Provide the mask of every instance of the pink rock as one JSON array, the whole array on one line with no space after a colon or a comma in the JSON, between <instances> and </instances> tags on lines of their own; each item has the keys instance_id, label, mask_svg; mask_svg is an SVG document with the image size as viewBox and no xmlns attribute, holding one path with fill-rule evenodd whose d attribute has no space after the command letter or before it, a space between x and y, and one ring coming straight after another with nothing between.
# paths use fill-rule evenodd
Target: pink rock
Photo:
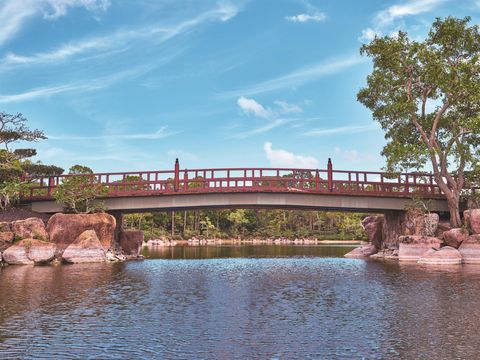
<instances>
[{"instance_id":1,"label":"pink rock","mask_svg":"<svg viewBox=\"0 0 480 360\"><path fill-rule=\"evenodd\" d=\"M458 228L454 228L452 229L444 232L443 235L444 241L446 245L456 248L458 248L461 244L464 241L469 238L469 233L466 229Z\"/></svg>"},{"instance_id":2,"label":"pink rock","mask_svg":"<svg viewBox=\"0 0 480 360\"><path fill-rule=\"evenodd\" d=\"M13 242L14 236L13 232L9 231L3 231L5 232L0 232L0 251L2 251L6 249L11 246Z\"/></svg>"},{"instance_id":3,"label":"pink rock","mask_svg":"<svg viewBox=\"0 0 480 360\"><path fill-rule=\"evenodd\" d=\"M462 256L463 262L466 264L480 264L480 235L476 234L477 235L470 235L467 239L463 241L458 250Z\"/></svg>"},{"instance_id":4,"label":"pink rock","mask_svg":"<svg viewBox=\"0 0 480 360\"><path fill-rule=\"evenodd\" d=\"M384 216L369 216L362 220L362 226L366 233L370 243L371 243L378 249L382 248L383 238L383 228Z\"/></svg>"},{"instance_id":5,"label":"pink rock","mask_svg":"<svg viewBox=\"0 0 480 360\"><path fill-rule=\"evenodd\" d=\"M439 249L441 244L441 240L437 238L433 237L424 236L416 235L411 235L407 236L399 236L399 248L398 257L399 261L418 261L428 250L433 249Z\"/></svg>"},{"instance_id":6,"label":"pink rock","mask_svg":"<svg viewBox=\"0 0 480 360\"><path fill-rule=\"evenodd\" d=\"M480 209L470 209L472 210L468 210L467 218L464 219L469 223L471 229L474 234L480 234Z\"/></svg>"},{"instance_id":7,"label":"pink rock","mask_svg":"<svg viewBox=\"0 0 480 360\"><path fill-rule=\"evenodd\" d=\"M103 247L94 230L86 230L79 235L75 241L68 246L65 250L62 255L62 261L70 263L83 263L102 262L106 261L106 256L105 251Z\"/></svg>"},{"instance_id":8,"label":"pink rock","mask_svg":"<svg viewBox=\"0 0 480 360\"><path fill-rule=\"evenodd\" d=\"M24 220L20 220L12 222L12 230L15 235L23 239L30 238L42 240L48 240L48 235L46 231L44 222L38 218L33 217Z\"/></svg>"},{"instance_id":9,"label":"pink rock","mask_svg":"<svg viewBox=\"0 0 480 360\"><path fill-rule=\"evenodd\" d=\"M348 253L344 255L344 257L351 258L362 258L367 257L374 254L378 251L374 245L372 244L367 244L356 248Z\"/></svg>"},{"instance_id":10,"label":"pink rock","mask_svg":"<svg viewBox=\"0 0 480 360\"><path fill-rule=\"evenodd\" d=\"M449 246L445 246L438 250L430 250L425 253L418 261L419 264L432 265L458 265L462 263L462 256L458 250L454 248Z\"/></svg>"},{"instance_id":11,"label":"pink rock","mask_svg":"<svg viewBox=\"0 0 480 360\"><path fill-rule=\"evenodd\" d=\"M7 249L3 253L3 258L5 262L12 265L17 264L17 265L24 264L41 264L50 262L54 258L55 252L55 245L51 243L35 239L29 238L20 241Z\"/></svg>"}]
</instances>

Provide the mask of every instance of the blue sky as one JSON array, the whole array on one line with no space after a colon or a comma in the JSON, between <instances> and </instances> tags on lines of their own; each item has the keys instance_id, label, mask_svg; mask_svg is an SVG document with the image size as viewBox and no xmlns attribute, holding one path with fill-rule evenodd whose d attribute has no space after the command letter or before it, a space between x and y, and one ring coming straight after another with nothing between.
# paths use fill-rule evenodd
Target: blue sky
<instances>
[{"instance_id":1,"label":"blue sky","mask_svg":"<svg viewBox=\"0 0 480 360\"><path fill-rule=\"evenodd\" d=\"M475 24L480 18L480 0L400 0L396 1L258 0L242 1L184 0L0 0L0 111L23 113L29 120L30 125L44 130L50 139L37 143L39 160L67 168L77 163L90 166L97 171L172 169L175 156L180 158L182 168L266 166L325 168L329 156L337 169L378 170L385 163L379 154L384 143L383 134L373 121L370 112L356 101L356 93L364 84L371 67L370 60L359 56L359 47L377 34L390 34L401 29L418 39L424 37L435 17L451 15L460 17L471 15Z\"/></svg>"}]
</instances>

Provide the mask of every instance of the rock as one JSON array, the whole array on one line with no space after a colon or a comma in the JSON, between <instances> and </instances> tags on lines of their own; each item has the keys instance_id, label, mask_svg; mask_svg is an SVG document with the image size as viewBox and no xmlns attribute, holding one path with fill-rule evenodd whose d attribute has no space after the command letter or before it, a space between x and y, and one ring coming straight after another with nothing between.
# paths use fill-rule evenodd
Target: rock
<instances>
[{"instance_id":1,"label":"rock","mask_svg":"<svg viewBox=\"0 0 480 360\"><path fill-rule=\"evenodd\" d=\"M122 249L123 254L127 255L131 255L138 256L140 253L143 241L144 241L144 235L143 231L127 230L123 230L125 231L120 232L119 240L121 251Z\"/></svg>"},{"instance_id":2,"label":"rock","mask_svg":"<svg viewBox=\"0 0 480 360\"><path fill-rule=\"evenodd\" d=\"M441 244L441 240L437 238L433 237L424 236L416 235L409 235L405 236L399 236L399 246L398 257L399 261L418 261L422 255L431 249L439 249Z\"/></svg>"},{"instance_id":3,"label":"rock","mask_svg":"<svg viewBox=\"0 0 480 360\"><path fill-rule=\"evenodd\" d=\"M407 217L409 218L406 222L406 235L432 236L436 233L439 223L439 215L435 213L422 214L414 213L409 212Z\"/></svg>"},{"instance_id":4,"label":"rock","mask_svg":"<svg viewBox=\"0 0 480 360\"><path fill-rule=\"evenodd\" d=\"M463 263L468 264L480 264L480 235L477 234L469 236L466 240L464 240L458 249L462 257Z\"/></svg>"},{"instance_id":5,"label":"rock","mask_svg":"<svg viewBox=\"0 0 480 360\"><path fill-rule=\"evenodd\" d=\"M369 216L363 219L361 224L365 231L371 244L372 244L378 249L382 248L383 238L383 226L384 216Z\"/></svg>"},{"instance_id":6,"label":"rock","mask_svg":"<svg viewBox=\"0 0 480 360\"><path fill-rule=\"evenodd\" d=\"M468 221L469 228L471 229L474 234L480 234L480 209L470 209L472 210L468 210L467 217L465 217L465 220Z\"/></svg>"},{"instance_id":7,"label":"rock","mask_svg":"<svg viewBox=\"0 0 480 360\"><path fill-rule=\"evenodd\" d=\"M47 226L47 230L51 240L57 245L57 252L56 256L60 258L66 248L71 244L84 232L88 230L94 230L105 252L106 251L114 248L114 244L116 221L114 217L106 213L84 214L63 214L59 213L54 215L50 218Z\"/></svg>"},{"instance_id":8,"label":"rock","mask_svg":"<svg viewBox=\"0 0 480 360\"><path fill-rule=\"evenodd\" d=\"M3 251L12 245L14 237L14 233L10 231L3 231L5 232L0 232L0 251Z\"/></svg>"},{"instance_id":9,"label":"rock","mask_svg":"<svg viewBox=\"0 0 480 360\"><path fill-rule=\"evenodd\" d=\"M113 252L109 250L109 251L106 252L106 260L109 261L118 261L118 260Z\"/></svg>"},{"instance_id":10,"label":"rock","mask_svg":"<svg viewBox=\"0 0 480 360\"><path fill-rule=\"evenodd\" d=\"M344 257L351 258L360 258L367 257L374 254L378 251L376 247L372 244L368 244L366 245L362 245L356 248L348 253L344 255Z\"/></svg>"},{"instance_id":11,"label":"rock","mask_svg":"<svg viewBox=\"0 0 480 360\"><path fill-rule=\"evenodd\" d=\"M12 222L12 230L16 236L22 239L30 238L42 240L47 241L48 239L48 234L45 228L45 224L41 219L34 217L23 220L20 220Z\"/></svg>"},{"instance_id":12,"label":"rock","mask_svg":"<svg viewBox=\"0 0 480 360\"><path fill-rule=\"evenodd\" d=\"M463 224L464 224L466 228L471 230L470 212L470 210L465 210L463 213Z\"/></svg>"},{"instance_id":13,"label":"rock","mask_svg":"<svg viewBox=\"0 0 480 360\"><path fill-rule=\"evenodd\" d=\"M449 246L445 246L438 250L431 250L426 252L418 261L419 264L434 265L457 265L462 263L462 256L458 250L454 248Z\"/></svg>"},{"instance_id":14,"label":"rock","mask_svg":"<svg viewBox=\"0 0 480 360\"><path fill-rule=\"evenodd\" d=\"M95 230L86 230L78 236L76 240L65 249L62 256L62 261L69 263L82 263L103 262L107 260L106 256L105 251L96 234Z\"/></svg>"},{"instance_id":15,"label":"rock","mask_svg":"<svg viewBox=\"0 0 480 360\"><path fill-rule=\"evenodd\" d=\"M453 229L446 231L443 233L443 237L445 244L452 247L457 248L461 245L461 243L469 237L469 233L466 229L458 228L453 228Z\"/></svg>"},{"instance_id":16,"label":"rock","mask_svg":"<svg viewBox=\"0 0 480 360\"><path fill-rule=\"evenodd\" d=\"M42 264L50 262L54 258L55 252L55 245L52 243L30 238L19 241L7 249L3 254L4 261L11 265L28 264Z\"/></svg>"},{"instance_id":17,"label":"rock","mask_svg":"<svg viewBox=\"0 0 480 360\"><path fill-rule=\"evenodd\" d=\"M439 221L436 233L435 232L435 237L440 238L438 239L443 239L443 233L452 229L452 226L448 220L442 220L440 221Z\"/></svg>"},{"instance_id":18,"label":"rock","mask_svg":"<svg viewBox=\"0 0 480 360\"><path fill-rule=\"evenodd\" d=\"M2 221L4 222L0 222L0 232L11 232L12 228L11 230L11 223L9 222Z\"/></svg>"}]
</instances>

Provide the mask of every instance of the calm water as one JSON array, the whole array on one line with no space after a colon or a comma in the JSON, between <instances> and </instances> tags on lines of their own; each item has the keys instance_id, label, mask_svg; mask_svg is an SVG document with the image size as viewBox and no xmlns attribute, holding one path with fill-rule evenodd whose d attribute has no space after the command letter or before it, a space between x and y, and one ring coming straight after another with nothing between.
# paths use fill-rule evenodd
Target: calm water
<instances>
[{"instance_id":1,"label":"calm water","mask_svg":"<svg viewBox=\"0 0 480 360\"><path fill-rule=\"evenodd\" d=\"M246 257L229 257L228 249L203 249L180 249L180 257L186 256L184 251L192 251L193 257L211 257L213 252L222 258L194 259L153 259L127 263L37 267L9 266L0 271L0 358L53 359L121 358L196 359L313 359L336 358L428 359L477 358L480 351L480 305L480 267L460 267L456 270L442 269L426 269L418 266L331 257L301 256L306 255L321 255L338 256L349 249L322 248L270 249L240 249ZM298 256L263 258L267 255L284 256L293 253ZM230 255L239 249L231 249Z\"/></svg>"}]
</instances>

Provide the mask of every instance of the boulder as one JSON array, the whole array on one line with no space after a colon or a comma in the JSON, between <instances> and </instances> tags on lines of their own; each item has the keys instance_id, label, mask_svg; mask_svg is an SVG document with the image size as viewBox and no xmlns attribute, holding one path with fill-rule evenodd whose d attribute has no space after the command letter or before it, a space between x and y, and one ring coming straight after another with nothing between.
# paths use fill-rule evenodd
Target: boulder
<instances>
[{"instance_id":1,"label":"boulder","mask_svg":"<svg viewBox=\"0 0 480 360\"><path fill-rule=\"evenodd\" d=\"M3 260L9 264L13 265L36 264L44 264L53 260L55 253L55 245L52 243L36 239L29 238L20 241L16 243L3 252Z\"/></svg>"},{"instance_id":2,"label":"boulder","mask_svg":"<svg viewBox=\"0 0 480 360\"><path fill-rule=\"evenodd\" d=\"M464 218L467 226L471 229L473 234L480 234L480 209L471 209L469 210L464 212Z\"/></svg>"},{"instance_id":3,"label":"boulder","mask_svg":"<svg viewBox=\"0 0 480 360\"><path fill-rule=\"evenodd\" d=\"M128 230L124 230L120 232L119 241L121 249L123 254L128 255L132 255L136 256L140 255L141 248L144 240L144 235L143 231Z\"/></svg>"},{"instance_id":4,"label":"boulder","mask_svg":"<svg viewBox=\"0 0 480 360\"><path fill-rule=\"evenodd\" d=\"M414 213L408 213L408 219L406 223L406 230L407 235L433 236L436 232L439 224L439 215L435 213L422 214Z\"/></svg>"},{"instance_id":5,"label":"boulder","mask_svg":"<svg viewBox=\"0 0 480 360\"><path fill-rule=\"evenodd\" d=\"M438 250L431 250L426 252L418 261L419 264L432 265L457 265L462 263L462 256L458 250L454 248L449 246L445 246Z\"/></svg>"},{"instance_id":6,"label":"boulder","mask_svg":"<svg viewBox=\"0 0 480 360\"><path fill-rule=\"evenodd\" d=\"M0 232L0 251L3 251L12 245L14 237L14 233L10 231L3 231L5 232Z\"/></svg>"},{"instance_id":7,"label":"boulder","mask_svg":"<svg viewBox=\"0 0 480 360\"><path fill-rule=\"evenodd\" d=\"M71 244L84 232L88 230L94 230L105 252L109 249L114 248L114 244L116 221L114 217L106 213L84 214L65 214L57 213L48 220L47 231L50 237L51 241L57 245L57 257L60 258L66 248Z\"/></svg>"},{"instance_id":8,"label":"boulder","mask_svg":"<svg viewBox=\"0 0 480 360\"><path fill-rule=\"evenodd\" d=\"M365 244L367 245L362 245L356 248L348 253L344 255L344 257L351 258L362 258L367 257L374 254L378 252L377 248L372 244Z\"/></svg>"},{"instance_id":9,"label":"boulder","mask_svg":"<svg viewBox=\"0 0 480 360\"><path fill-rule=\"evenodd\" d=\"M462 257L463 263L468 264L480 264L480 235L477 234L469 236L466 240L464 240L458 249Z\"/></svg>"},{"instance_id":10,"label":"boulder","mask_svg":"<svg viewBox=\"0 0 480 360\"><path fill-rule=\"evenodd\" d=\"M44 223L41 219L34 217L31 218L28 218L24 220L20 220L12 222L12 230L15 235L16 236L22 239L31 238L47 241L48 239L48 235Z\"/></svg>"},{"instance_id":11,"label":"boulder","mask_svg":"<svg viewBox=\"0 0 480 360\"><path fill-rule=\"evenodd\" d=\"M11 223L9 222L2 221L4 222L0 222L0 232L11 232L12 228L11 230Z\"/></svg>"},{"instance_id":12,"label":"boulder","mask_svg":"<svg viewBox=\"0 0 480 360\"><path fill-rule=\"evenodd\" d=\"M362 220L361 224L367 235L370 243L374 245L378 249L382 248L383 238L383 226L384 216L369 216Z\"/></svg>"},{"instance_id":13,"label":"boulder","mask_svg":"<svg viewBox=\"0 0 480 360\"><path fill-rule=\"evenodd\" d=\"M452 229L452 226L448 220L442 220L440 221L439 221L436 233L435 232L435 237L442 239L443 239L443 233Z\"/></svg>"},{"instance_id":14,"label":"boulder","mask_svg":"<svg viewBox=\"0 0 480 360\"><path fill-rule=\"evenodd\" d=\"M452 229L444 232L443 235L444 243L447 245L457 249L461 244L461 243L469 237L469 233L466 229L460 228L454 228Z\"/></svg>"},{"instance_id":15,"label":"boulder","mask_svg":"<svg viewBox=\"0 0 480 360\"><path fill-rule=\"evenodd\" d=\"M441 240L437 238L433 237L424 236L416 235L410 235L406 236L399 236L399 248L398 257L399 261L418 261L428 250L432 249L439 249L441 244Z\"/></svg>"},{"instance_id":16,"label":"boulder","mask_svg":"<svg viewBox=\"0 0 480 360\"><path fill-rule=\"evenodd\" d=\"M106 261L106 253L94 230L86 230L80 234L74 242L67 246L62 256L62 261L69 263L83 263L102 262Z\"/></svg>"}]
</instances>

